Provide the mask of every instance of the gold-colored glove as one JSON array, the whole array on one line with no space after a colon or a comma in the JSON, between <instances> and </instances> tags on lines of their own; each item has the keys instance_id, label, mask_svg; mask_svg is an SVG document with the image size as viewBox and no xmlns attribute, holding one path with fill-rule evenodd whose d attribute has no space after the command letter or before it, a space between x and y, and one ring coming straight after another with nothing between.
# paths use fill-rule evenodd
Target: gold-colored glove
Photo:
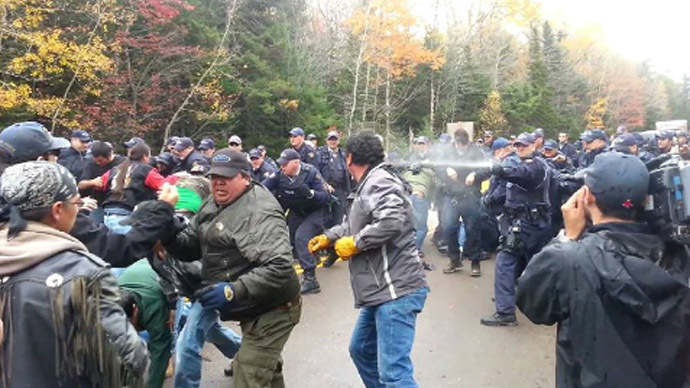
<instances>
[{"instance_id":1,"label":"gold-colored glove","mask_svg":"<svg viewBox=\"0 0 690 388\"><path fill-rule=\"evenodd\" d=\"M325 234L321 234L311 239L308 243L308 248L309 252L313 254L318 251L326 249L331 246L331 242Z\"/></svg>"},{"instance_id":2,"label":"gold-colored glove","mask_svg":"<svg viewBox=\"0 0 690 388\"><path fill-rule=\"evenodd\" d=\"M340 239L336 241L334 249L337 255L341 258L345 260L349 259L354 255L360 252L359 248L355 244L354 236L347 236Z\"/></svg>"}]
</instances>

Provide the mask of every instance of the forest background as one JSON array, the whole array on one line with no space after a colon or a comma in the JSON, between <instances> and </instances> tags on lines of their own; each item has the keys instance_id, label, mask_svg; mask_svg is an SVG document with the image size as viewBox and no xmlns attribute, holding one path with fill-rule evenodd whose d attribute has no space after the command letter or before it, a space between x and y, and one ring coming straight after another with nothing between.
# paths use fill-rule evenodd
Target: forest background
<instances>
[{"instance_id":1,"label":"forest background","mask_svg":"<svg viewBox=\"0 0 690 388\"><path fill-rule=\"evenodd\" d=\"M501 136L541 127L552 137L561 130L576 135L588 128L604 128L611 132L620 124L634 130L651 129L658 120L690 119L690 78L675 79L656 73L650 63L627 60L608 47L594 31L570 31L545 18L539 4L530 0L488 0L472 2L463 12L448 13L439 8L439 0L429 0L424 17L412 11L407 1L365 0L0 0L0 128L18 121L37 120L59 136L68 136L73 129L86 129L99 139L117 142L139 135L158 148L168 136L212 137L222 146L233 133L250 145L264 144L275 151L286 145L286 132L297 125L322 137L332 127L346 134L369 128L384 136L388 146L405 146L412 135L438 136L451 121L474 121L477 131L490 130Z\"/></svg>"}]
</instances>

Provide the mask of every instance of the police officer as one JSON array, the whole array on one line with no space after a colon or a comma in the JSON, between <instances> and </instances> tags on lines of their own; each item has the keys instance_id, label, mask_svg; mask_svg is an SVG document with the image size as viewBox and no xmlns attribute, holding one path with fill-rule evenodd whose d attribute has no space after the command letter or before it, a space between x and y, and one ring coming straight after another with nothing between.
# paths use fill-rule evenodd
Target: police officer
<instances>
[{"instance_id":1,"label":"police officer","mask_svg":"<svg viewBox=\"0 0 690 388\"><path fill-rule=\"evenodd\" d=\"M673 147L673 143L674 135L673 131L667 130L662 130L657 133L656 137L657 141L658 155L669 153Z\"/></svg>"},{"instance_id":2,"label":"police officer","mask_svg":"<svg viewBox=\"0 0 690 388\"><path fill-rule=\"evenodd\" d=\"M585 168L592 164L596 156L607 151L607 146L608 138L603 130L597 129L585 131L580 138L582 142L583 150L578 161L578 168L581 169Z\"/></svg>"},{"instance_id":3,"label":"police officer","mask_svg":"<svg viewBox=\"0 0 690 388\"><path fill-rule=\"evenodd\" d=\"M573 165L571 160L566 155L559 151L557 143L553 140L546 140L544 143L543 152L543 156L546 161L555 169L559 171L569 172L569 173L573 171Z\"/></svg>"},{"instance_id":4,"label":"police officer","mask_svg":"<svg viewBox=\"0 0 690 388\"><path fill-rule=\"evenodd\" d=\"M193 140L187 137L182 137L176 142L172 153L178 158L180 162L175 168L175 172L185 171L190 173L197 172L206 172L210 166L209 162L203 154L195 150L194 144Z\"/></svg>"},{"instance_id":5,"label":"police officer","mask_svg":"<svg viewBox=\"0 0 690 388\"><path fill-rule=\"evenodd\" d=\"M263 156L257 148L250 150L248 154L252 168L251 173L251 178L258 182L261 182L275 174L278 170L264 160Z\"/></svg>"},{"instance_id":6,"label":"police officer","mask_svg":"<svg viewBox=\"0 0 690 388\"><path fill-rule=\"evenodd\" d=\"M304 272L304 278L301 288L301 294L320 293L320 286L315 275L316 259L309 251L307 245L309 240L323 231L323 212L329 197L324 181L316 167L301 161L299 153L293 149L286 149L281 153L278 163L282 170L263 181L263 185L274 194L283 208L288 211L287 219L290 232L290 238L293 248L293 254L298 260Z\"/></svg>"},{"instance_id":7,"label":"police officer","mask_svg":"<svg viewBox=\"0 0 690 388\"><path fill-rule=\"evenodd\" d=\"M532 256L536 253L547 243L551 233L550 228L549 190L550 180L548 165L536 151L535 138L532 134L522 133L514 142L516 153L522 162L514 166L495 164L492 168L492 175L506 180L506 197L504 215L501 219L502 224L502 245L497 256L494 284L496 312L492 315L481 319L481 324L489 326L514 326L518 324L515 315L515 280Z\"/></svg>"},{"instance_id":8,"label":"police officer","mask_svg":"<svg viewBox=\"0 0 690 388\"><path fill-rule=\"evenodd\" d=\"M346 166L345 153L340 146L340 136L337 131L332 131L327 134L327 145L320 147L317 151L321 163L319 168L326 185L327 189L330 194L337 198L338 203L331 203L330 212L326 218L326 227L329 228L342 222L346 204L346 199L351 190L351 178Z\"/></svg>"},{"instance_id":9,"label":"police officer","mask_svg":"<svg viewBox=\"0 0 690 388\"><path fill-rule=\"evenodd\" d=\"M481 180L477 176L475 165L484 161L483 153L470 141L469 135L464 129L458 129L454 134L454 143L443 158L449 165L436 168L436 174L442 185L444 193L443 215L445 242L449 245L447 254L450 260L448 267L442 272L448 275L462 269L462 255L468 257L472 262L471 276L476 277L481 276L480 262L481 252L480 214L479 209ZM458 240L458 234L460 226L459 217L461 217L466 231L466 243L461 254Z\"/></svg>"},{"instance_id":10,"label":"police officer","mask_svg":"<svg viewBox=\"0 0 690 388\"><path fill-rule=\"evenodd\" d=\"M569 143L569 134L566 132L560 132L558 136L558 150L571 160L574 165L577 161L577 150L574 145Z\"/></svg>"},{"instance_id":11,"label":"police officer","mask_svg":"<svg viewBox=\"0 0 690 388\"><path fill-rule=\"evenodd\" d=\"M644 164L654 158L654 155L647 150L645 146L645 140L643 136L638 132L633 132L629 134L632 135L636 143L637 147L637 155Z\"/></svg>"},{"instance_id":12,"label":"police officer","mask_svg":"<svg viewBox=\"0 0 690 388\"><path fill-rule=\"evenodd\" d=\"M212 157L215 152L215 143L212 139L208 138L205 138L201 140L197 149L202 153L203 153L206 158L209 162L210 163Z\"/></svg>"},{"instance_id":13,"label":"police officer","mask_svg":"<svg viewBox=\"0 0 690 388\"><path fill-rule=\"evenodd\" d=\"M289 133L289 137L290 143L293 149L299 153L302 162L310 164L318 169L320 164L319 157L314 148L310 144L306 142L304 136L305 136L304 129L297 127L292 129Z\"/></svg>"},{"instance_id":14,"label":"police officer","mask_svg":"<svg viewBox=\"0 0 690 388\"><path fill-rule=\"evenodd\" d=\"M59 157L58 162L69 170L78 182L82 179L82 175L86 160L86 154L91 144L92 139L89 133L83 130L76 130L72 132L70 141L71 143L71 147L62 150Z\"/></svg>"},{"instance_id":15,"label":"police officer","mask_svg":"<svg viewBox=\"0 0 690 388\"><path fill-rule=\"evenodd\" d=\"M263 145L259 145L255 148L260 151L261 155L265 162L271 165L275 170L279 170L277 163L269 156L268 156L266 147Z\"/></svg>"}]
</instances>

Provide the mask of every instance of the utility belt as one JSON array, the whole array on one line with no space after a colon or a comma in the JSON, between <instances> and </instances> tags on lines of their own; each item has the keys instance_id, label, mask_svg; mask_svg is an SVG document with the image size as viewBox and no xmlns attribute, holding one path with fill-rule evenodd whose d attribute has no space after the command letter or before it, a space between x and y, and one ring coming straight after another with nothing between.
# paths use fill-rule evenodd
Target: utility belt
<instances>
[{"instance_id":1,"label":"utility belt","mask_svg":"<svg viewBox=\"0 0 690 388\"><path fill-rule=\"evenodd\" d=\"M293 307L298 305L301 304L301 297L298 293L293 299L284 304L280 305L275 308L277 310L284 311L288 310Z\"/></svg>"},{"instance_id":2,"label":"utility belt","mask_svg":"<svg viewBox=\"0 0 690 388\"><path fill-rule=\"evenodd\" d=\"M550 216L549 206L545 204L539 204L535 205L523 205L516 207L505 207L505 213L511 220L520 219L525 219L532 223L536 223L543 220L548 220Z\"/></svg>"}]
</instances>

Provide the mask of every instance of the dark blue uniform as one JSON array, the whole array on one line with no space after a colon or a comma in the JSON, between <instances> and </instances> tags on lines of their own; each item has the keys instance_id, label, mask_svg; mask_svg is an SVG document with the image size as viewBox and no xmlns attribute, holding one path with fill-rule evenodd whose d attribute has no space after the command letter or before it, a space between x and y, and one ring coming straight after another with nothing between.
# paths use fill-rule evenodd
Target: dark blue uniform
<instances>
[{"instance_id":1,"label":"dark blue uniform","mask_svg":"<svg viewBox=\"0 0 690 388\"><path fill-rule=\"evenodd\" d=\"M82 176L84 168L87 162L86 158L85 153L81 153L72 147L61 150L58 160L58 163L62 165L70 171L74 177L77 182L83 180Z\"/></svg>"},{"instance_id":2,"label":"dark blue uniform","mask_svg":"<svg viewBox=\"0 0 690 388\"><path fill-rule=\"evenodd\" d=\"M315 258L307 249L308 240L323 232L323 210L327 203L329 195L325 187L323 179L316 168L306 163L301 163L300 172L294 177L289 177L280 172L263 181L263 185L273 193L283 208L289 211L287 219L290 232L290 239L293 246L293 254L298 260L306 275L313 276L317 264Z\"/></svg>"},{"instance_id":3,"label":"dark blue uniform","mask_svg":"<svg viewBox=\"0 0 690 388\"><path fill-rule=\"evenodd\" d=\"M351 190L351 178L346 166L345 153L339 146L336 150L332 150L327 146L322 146L317 151L320 162L319 169L325 182L329 184L334 190L331 194L337 198L338 203L331 203L330 212L326 218L326 226L329 227L339 224L343 221L346 199Z\"/></svg>"},{"instance_id":4,"label":"dark blue uniform","mask_svg":"<svg viewBox=\"0 0 690 388\"><path fill-rule=\"evenodd\" d=\"M550 237L550 205L549 201L550 169L546 162L539 156L535 156L531 159L526 159L514 166L505 166L497 175L506 181L506 197L504 215L501 219L501 226L502 244L496 262L494 284L496 311L501 314L515 314L515 287L516 279L522 271L531 257L540 250L548 241Z\"/></svg>"},{"instance_id":5,"label":"dark blue uniform","mask_svg":"<svg viewBox=\"0 0 690 388\"><path fill-rule=\"evenodd\" d=\"M499 227L497 217L502 214L506 198L506 180L497 176L491 176L489 188L482 198L481 207L481 234L482 238L481 242L482 250L487 253L495 251L499 243ZM513 152L500 161L501 165L507 167L512 167L518 165L522 160Z\"/></svg>"},{"instance_id":6,"label":"dark blue uniform","mask_svg":"<svg viewBox=\"0 0 690 388\"><path fill-rule=\"evenodd\" d=\"M298 148L294 148L300 155L302 163L307 163L317 168L317 170L320 166L319 156L312 146L305 142Z\"/></svg>"},{"instance_id":7,"label":"dark blue uniform","mask_svg":"<svg viewBox=\"0 0 690 388\"><path fill-rule=\"evenodd\" d=\"M583 151L580 155L577 165L578 169L582 169L586 168L593 163L595 157L602 153L607 152L607 147L602 147L602 148L588 152Z\"/></svg>"},{"instance_id":8,"label":"dark blue uniform","mask_svg":"<svg viewBox=\"0 0 690 388\"><path fill-rule=\"evenodd\" d=\"M563 153L566 156L572 161L575 162L577 161L577 150L575 146L569 143L559 143L558 146L559 152Z\"/></svg>"},{"instance_id":9,"label":"dark blue uniform","mask_svg":"<svg viewBox=\"0 0 690 388\"><path fill-rule=\"evenodd\" d=\"M270 177L274 174L278 172L278 170L264 160L261 166L257 169L252 168L251 176L254 180L258 182L262 182Z\"/></svg>"}]
</instances>

